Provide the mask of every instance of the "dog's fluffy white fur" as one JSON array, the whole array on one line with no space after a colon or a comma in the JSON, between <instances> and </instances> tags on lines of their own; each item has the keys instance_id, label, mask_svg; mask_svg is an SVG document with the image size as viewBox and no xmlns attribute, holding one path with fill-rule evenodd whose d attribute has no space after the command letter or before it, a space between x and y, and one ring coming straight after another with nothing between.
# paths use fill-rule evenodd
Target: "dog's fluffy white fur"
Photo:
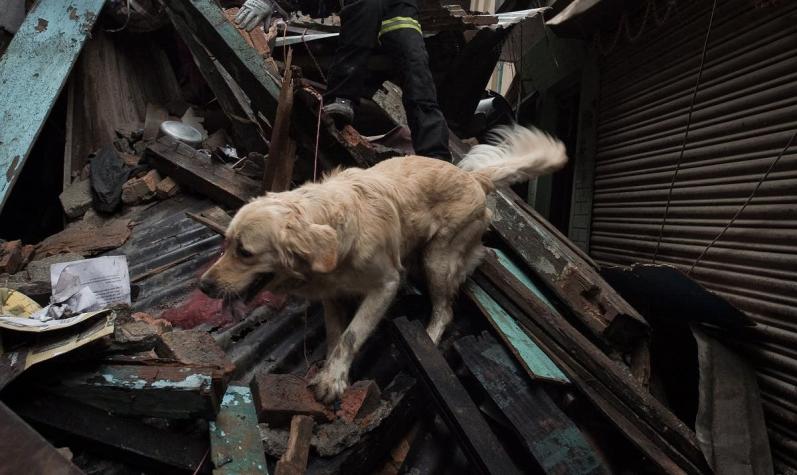
<instances>
[{"instance_id":1,"label":"dog's fluffy white fur","mask_svg":"<svg viewBox=\"0 0 797 475\"><path fill-rule=\"evenodd\" d=\"M227 229L225 253L202 277L200 287L215 296L241 296L255 285L323 302L327 340L327 361L311 383L318 399L330 403L346 389L351 361L381 319L396 294L405 264L417 258L425 275L433 309L427 332L436 344L453 317L451 304L461 284L478 264L484 252L481 239L491 220L485 197L497 187L555 171L564 165L567 159L563 143L538 130L515 126L495 130L490 144L476 145L457 167L444 161L416 156L392 158L367 169L355 168L334 172L319 183L310 183L291 191L270 194L252 201L240 209ZM350 322L342 299L358 298L359 306Z\"/></svg>"}]
</instances>

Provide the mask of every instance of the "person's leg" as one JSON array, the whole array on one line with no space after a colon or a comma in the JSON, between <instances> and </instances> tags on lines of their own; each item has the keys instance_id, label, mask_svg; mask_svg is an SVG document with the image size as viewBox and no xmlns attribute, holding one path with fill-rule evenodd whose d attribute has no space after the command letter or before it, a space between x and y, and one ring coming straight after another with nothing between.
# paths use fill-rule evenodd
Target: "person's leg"
<instances>
[{"instance_id":1,"label":"person's leg","mask_svg":"<svg viewBox=\"0 0 797 475\"><path fill-rule=\"evenodd\" d=\"M414 2L402 1L398 2L394 1L388 8L380 30L380 41L388 54L395 59L402 76L403 103L412 137L415 153L419 155L451 160L448 144L448 126L438 104L434 82L430 68L428 55L420 28L417 22L418 12Z\"/></svg>"},{"instance_id":2,"label":"person's leg","mask_svg":"<svg viewBox=\"0 0 797 475\"><path fill-rule=\"evenodd\" d=\"M335 99L341 99L356 102L362 94L367 62L376 44L382 15L383 3L379 0L346 0L340 13L341 19L341 29L333 64L329 73L327 90L324 96L324 101L328 106L324 109L335 108Z\"/></svg>"}]
</instances>

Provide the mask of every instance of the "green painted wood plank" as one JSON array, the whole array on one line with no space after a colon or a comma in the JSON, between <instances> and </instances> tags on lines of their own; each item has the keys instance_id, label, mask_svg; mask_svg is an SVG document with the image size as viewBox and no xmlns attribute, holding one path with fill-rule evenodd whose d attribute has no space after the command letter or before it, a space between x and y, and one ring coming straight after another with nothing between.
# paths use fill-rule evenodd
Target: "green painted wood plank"
<instances>
[{"instance_id":1,"label":"green painted wood plank","mask_svg":"<svg viewBox=\"0 0 797 475\"><path fill-rule=\"evenodd\" d=\"M40 0L29 13L0 61L0 155L0 209L1 211L45 122L106 0Z\"/></svg>"},{"instance_id":2,"label":"green painted wood plank","mask_svg":"<svg viewBox=\"0 0 797 475\"><path fill-rule=\"evenodd\" d=\"M215 468L212 474L221 475L268 474L264 452L257 425L257 416L250 388L243 386L229 385L222 401L220 410L215 421L209 422L211 450L211 458Z\"/></svg>"},{"instance_id":3,"label":"green painted wood plank","mask_svg":"<svg viewBox=\"0 0 797 475\"><path fill-rule=\"evenodd\" d=\"M546 474L610 474L610 470L604 466L601 458L578 428L554 402L540 384L536 384L525 378L507 350L486 332L481 337L467 336L455 342L454 347L467 367L507 419L510 425Z\"/></svg>"},{"instance_id":4,"label":"green painted wood plank","mask_svg":"<svg viewBox=\"0 0 797 475\"><path fill-rule=\"evenodd\" d=\"M515 276L518 280L541 300L545 303L552 309L555 309L551 302L539 289L523 271L510 259L506 253L499 249L489 248L496 256L500 265L501 265Z\"/></svg>"},{"instance_id":5,"label":"green painted wood plank","mask_svg":"<svg viewBox=\"0 0 797 475\"><path fill-rule=\"evenodd\" d=\"M465 286L465 290L474 300L498 332L502 339L510 346L522 365L532 377L543 379L559 383L569 383L569 379L555 364L526 334L506 311L488 294L479 286L469 279Z\"/></svg>"}]
</instances>

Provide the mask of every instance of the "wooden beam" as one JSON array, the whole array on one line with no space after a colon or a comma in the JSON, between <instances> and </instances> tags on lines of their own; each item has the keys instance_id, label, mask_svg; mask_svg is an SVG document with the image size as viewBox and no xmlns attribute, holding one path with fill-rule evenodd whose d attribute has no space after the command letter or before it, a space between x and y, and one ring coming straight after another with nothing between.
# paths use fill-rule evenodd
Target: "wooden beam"
<instances>
[{"instance_id":1,"label":"wooden beam","mask_svg":"<svg viewBox=\"0 0 797 475\"><path fill-rule=\"evenodd\" d=\"M7 407L4 403L0 402L0 449L4 455L2 472L9 474L33 473L67 475L78 475L84 473L60 453L45 439Z\"/></svg>"},{"instance_id":2,"label":"wooden beam","mask_svg":"<svg viewBox=\"0 0 797 475\"><path fill-rule=\"evenodd\" d=\"M209 447L206 440L179 435L172 432L159 429L135 419L114 416L103 410L97 409L63 398L47 395L8 402L10 406L22 417L33 425L54 433L84 442L96 452L106 456L110 454L124 460L150 469L155 473L177 473L189 472L210 473L208 462L199 467Z\"/></svg>"},{"instance_id":3,"label":"wooden beam","mask_svg":"<svg viewBox=\"0 0 797 475\"><path fill-rule=\"evenodd\" d=\"M564 414L548 395L539 383L532 383L523 375L508 352L491 336L485 332L481 337L467 336L453 344L471 374L477 379L488 395L506 417L507 421L545 473L607 474L611 473L576 425Z\"/></svg>"},{"instance_id":4,"label":"wooden beam","mask_svg":"<svg viewBox=\"0 0 797 475\"><path fill-rule=\"evenodd\" d=\"M524 368L529 376L534 379L540 379L563 384L569 383L569 379L526 334L503 308L478 285L469 280L464 287L463 292L472 300L494 328L504 342Z\"/></svg>"},{"instance_id":5,"label":"wooden beam","mask_svg":"<svg viewBox=\"0 0 797 475\"><path fill-rule=\"evenodd\" d=\"M544 220L525 211L519 203L521 199L510 190L504 189L496 193L495 217L492 226L502 238L522 259L535 276L545 283L586 327L608 347L626 351L632 350L639 342L647 337L649 328L643 317L610 287L591 264L581 256L567 240L550 231Z\"/></svg>"},{"instance_id":6,"label":"wooden beam","mask_svg":"<svg viewBox=\"0 0 797 475\"><path fill-rule=\"evenodd\" d=\"M76 371L59 376L57 383L41 385L44 390L80 401L86 404L120 415L184 419L198 417L212 419L218 411L223 384L218 371L208 368L168 366L130 365L105 365L86 371Z\"/></svg>"},{"instance_id":7,"label":"wooden beam","mask_svg":"<svg viewBox=\"0 0 797 475\"><path fill-rule=\"evenodd\" d=\"M167 137L162 137L147 148L147 152L153 162L154 167L162 174L170 177L183 186L206 196L218 203L233 208L239 208L250 199L260 195L260 186L256 181L236 173L229 168L211 161L207 158L198 154L193 148L175 141Z\"/></svg>"},{"instance_id":8,"label":"wooden beam","mask_svg":"<svg viewBox=\"0 0 797 475\"><path fill-rule=\"evenodd\" d=\"M272 130L271 145L264 172L263 191L279 192L288 190L292 179L295 149L295 145L290 136L290 128L294 99L294 86L292 66L293 49L289 48L285 64L285 69L274 126Z\"/></svg>"},{"instance_id":9,"label":"wooden beam","mask_svg":"<svg viewBox=\"0 0 797 475\"><path fill-rule=\"evenodd\" d=\"M17 180L39 134L64 85L69 74L106 0L51 0L36 3L15 35L8 48L0 59L0 84L3 92L0 96L0 196L0 212L12 188Z\"/></svg>"},{"instance_id":10,"label":"wooden beam","mask_svg":"<svg viewBox=\"0 0 797 475\"><path fill-rule=\"evenodd\" d=\"M303 475L306 471L314 422L311 417L302 415L297 415L292 418L287 449L280 460L277 463L275 471L276 475Z\"/></svg>"},{"instance_id":11,"label":"wooden beam","mask_svg":"<svg viewBox=\"0 0 797 475\"><path fill-rule=\"evenodd\" d=\"M222 65L251 100L254 111L270 119L275 116L279 94L279 82L276 71L244 39L238 32L236 28L226 17L223 11L214 0L175 0L167 3L167 7L171 10L170 17L178 16L196 37Z\"/></svg>"},{"instance_id":12,"label":"wooden beam","mask_svg":"<svg viewBox=\"0 0 797 475\"><path fill-rule=\"evenodd\" d=\"M707 473L708 469L693 432L639 384L630 374L628 369L613 361L572 325L556 310L550 307L489 254L473 279L510 314L568 377L634 444L663 470L668 473Z\"/></svg>"},{"instance_id":13,"label":"wooden beam","mask_svg":"<svg viewBox=\"0 0 797 475\"><path fill-rule=\"evenodd\" d=\"M517 469L510 461L504 449L480 413L477 407L419 322L411 322L404 317L393 320L399 346L410 362L413 370L424 383L441 416L459 441L461 446L471 462L475 472L489 474L508 474L519 473Z\"/></svg>"},{"instance_id":14,"label":"wooden beam","mask_svg":"<svg viewBox=\"0 0 797 475\"><path fill-rule=\"evenodd\" d=\"M251 152L266 153L269 147L261 127L254 114L246 101L242 91L220 64L209 53L203 44L199 41L186 23L181 17L174 14L172 10L166 9L176 30L190 51L199 70L216 97L221 108L230 121L233 134L236 144L240 145L245 153Z\"/></svg>"},{"instance_id":15,"label":"wooden beam","mask_svg":"<svg viewBox=\"0 0 797 475\"><path fill-rule=\"evenodd\" d=\"M215 468L214 475L260 474L269 475L262 443L257 425L257 417L251 393L248 387L230 385L227 389L221 404L220 410L215 421L209 421L211 453L211 459Z\"/></svg>"}]
</instances>

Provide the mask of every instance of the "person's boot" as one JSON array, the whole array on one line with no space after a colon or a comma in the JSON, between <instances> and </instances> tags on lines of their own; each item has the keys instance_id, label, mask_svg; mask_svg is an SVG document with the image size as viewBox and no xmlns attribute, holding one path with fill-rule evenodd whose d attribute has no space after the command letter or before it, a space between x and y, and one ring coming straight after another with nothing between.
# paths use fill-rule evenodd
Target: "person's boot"
<instances>
[{"instance_id":1,"label":"person's boot","mask_svg":"<svg viewBox=\"0 0 797 475\"><path fill-rule=\"evenodd\" d=\"M338 126L352 124L354 117L354 111L351 99L336 98L333 102L324 106L322 110L325 116L333 120Z\"/></svg>"}]
</instances>

